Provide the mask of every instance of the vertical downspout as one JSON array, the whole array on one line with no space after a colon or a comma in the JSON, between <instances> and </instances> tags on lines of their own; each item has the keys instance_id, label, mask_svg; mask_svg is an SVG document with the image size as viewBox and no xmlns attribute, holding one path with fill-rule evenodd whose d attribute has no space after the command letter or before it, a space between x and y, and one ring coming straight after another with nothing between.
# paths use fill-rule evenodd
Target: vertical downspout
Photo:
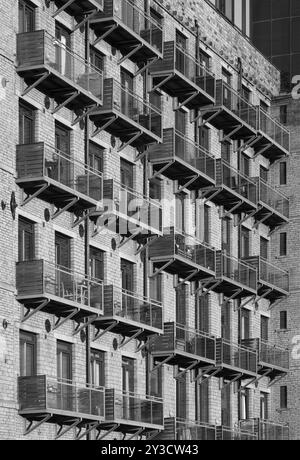
<instances>
[{"instance_id":1,"label":"vertical downspout","mask_svg":"<svg viewBox=\"0 0 300 460\"><path fill-rule=\"evenodd\" d=\"M90 356L90 326L87 326L86 331L86 383L89 385L91 382ZM85 230L84 234L85 242L85 275L89 278L89 256L90 258L89 249L89 219L85 219ZM89 163L89 117L85 117L84 140L84 161L87 166ZM88 21L85 25L85 57L86 63L90 61L89 33L89 24ZM91 440L89 432L86 436L86 440Z\"/></svg>"}]
</instances>

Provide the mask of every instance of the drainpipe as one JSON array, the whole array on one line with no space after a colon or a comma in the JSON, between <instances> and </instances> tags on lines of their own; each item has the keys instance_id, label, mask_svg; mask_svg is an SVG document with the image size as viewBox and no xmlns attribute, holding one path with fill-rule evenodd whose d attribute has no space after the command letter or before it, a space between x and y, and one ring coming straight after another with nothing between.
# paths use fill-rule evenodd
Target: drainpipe
<instances>
[{"instance_id":1,"label":"drainpipe","mask_svg":"<svg viewBox=\"0 0 300 460\"><path fill-rule=\"evenodd\" d=\"M86 383L89 385L91 382L90 355L90 343L91 337L90 326L86 326ZM89 260L90 256L89 245L89 219L85 219L85 230L84 234L85 252L85 275L89 278ZM85 117L84 140L84 161L87 166L89 163L89 129L90 125L89 121L89 117ZM85 25L85 57L86 63L90 61L89 31L89 25L87 22ZM90 432L86 436L86 440L90 440Z\"/></svg>"}]
</instances>

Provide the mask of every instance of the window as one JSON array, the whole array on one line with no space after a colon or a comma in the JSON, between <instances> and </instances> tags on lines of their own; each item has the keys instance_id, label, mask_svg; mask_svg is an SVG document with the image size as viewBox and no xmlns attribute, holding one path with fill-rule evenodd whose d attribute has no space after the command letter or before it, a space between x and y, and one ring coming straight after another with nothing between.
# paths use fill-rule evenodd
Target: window
<instances>
[{"instance_id":1,"label":"window","mask_svg":"<svg viewBox=\"0 0 300 460\"><path fill-rule=\"evenodd\" d=\"M55 125L55 148L64 154L69 156L70 154L70 130L61 125L57 123Z\"/></svg>"},{"instance_id":2,"label":"window","mask_svg":"<svg viewBox=\"0 0 300 460\"><path fill-rule=\"evenodd\" d=\"M269 107L264 101L260 100L260 106L264 111L264 112L268 113L269 111Z\"/></svg>"},{"instance_id":3,"label":"window","mask_svg":"<svg viewBox=\"0 0 300 460\"><path fill-rule=\"evenodd\" d=\"M242 85L241 95L245 101L250 102L251 102L251 92L247 87L243 86Z\"/></svg>"},{"instance_id":4,"label":"window","mask_svg":"<svg viewBox=\"0 0 300 460\"><path fill-rule=\"evenodd\" d=\"M208 205L204 205L204 236L203 241L208 244L210 244L210 208Z\"/></svg>"},{"instance_id":5,"label":"window","mask_svg":"<svg viewBox=\"0 0 300 460\"><path fill-rule=\"evenodd\" d=\"M179 419L186 420L187 416L187 387L186 376L184 373L184 376L180 379L176 380L176 417ZM183 369L179 368L179 372L183 371Z\"/></svg>"},{"instance_id":6,"label":"window","mask_svg":"<svg viewBox=\"0 0 300 460\"><path fill-rule=\"evenodd\" d=\"M288 322L287 311L280 311L280 329L283 330L287 330L288 328Z\"/></svg>"},{"instance_id":7,"label":"window","mask_svg":"<svg viewBox=\"0 0 300 460\"><path fill-rule=\"evenodd\" d=\"M250 256L250 232L247 228L243 227L241 228L240 243L240 259L247 258Z\"/></svg>"},{"instance_id":8,"label":"window","mask_svg":"<svg viewBox=\"0 0 300 460\"><path fill-rule=\"evenodd\" d=\"M209 295L205 295L207 296L197 296L196 303L196 305L195 326L196 330L204 332L209 333Z\"/></svg>"},{"instance_id":9,"label":"window","mask_svg":"<svg viewBox=\"0 0 300 460\"><path fill-rule=\"evenodd\" d=\"M104 55L97 50L96 50L93 48L91 48L90 51L90 61L92 65L93 66L98 70L101 72L104 72Z\"/></svg>"},{"instance_id":10,"label":"window","mask_svg":"<svg viewBox=\"0 0 300 460\"><path fill-rule=\"evenodd\" d=\"M19 262L33 260L35 256L35 223L21 217L20 216L18 224L18 258Z\"/></svg>"},{"instance_id":11,"label":"window","mask_svg":"<svg viewBox=\"0 0 300 460\"><path fill-rule=\"evenodd\" d=\"M134 185L134 168L133 164L125 160L121 159L120 168L121 184L125 186L132 190Z\"/></svg>"},{"instance_id":12,"label":"window","mask_svg":"<svg viewBox=\"0 0 300 460\"><path fill-rule=\"evenodd\" d=\"M183 328L181 328L177 330L177 335L179 339L182 335L183 341L184 339L185 333L184 329L186 325L187 321L186 313L187 303L187 285L183 284L177 289L176 290L176 323Z\"/></svg>"},{"instance_id":13,"label":"window","mask_svg":"<svg viewBox=\"0 0 300 460\"><path fill-rule=\"evenodd\" d=\"M162 194L162 183L160 179L156 179L156 178L154 179L150 179L149 184L149 195L150 199L157 200L161 200Z\"/></svg>"},{"instance_id":14,"label":"window","mask_svg":"<svg viewBox=\"0 0 300 460\"><path fill-rule=\"evenodd\" d=\"M65 268L70 268L71 266L71 239L68 237L59 233L55 233L55 262L57 266ZM66 276L68 279L69 277L64 271L63 273L67 275Z\"/></svg>"},{"instance_id":15,"label":"window","mask_svg":"<svg viewBox=\"0 0 300 460\"><path fill-rule=\"evenodd\" d=\"M230 164L231 158L231 144L228 142L222 142L221 147L221 156L222 160L226 161L229 165Z\"/></svg>"},{"instance_id":16,"label":"window","mask_svg":"<svg viewBox=\"0 0 300 460\"><path fill-rule=\"evenodd\" d=\"M229 86L231 86L232 75L226 70L227 69L222 68L222 78L225 83Z\"/></svg>"},{"instance_id":17,"label":"window","mask_svg":"<svg viewBox=\"0 0 300 460\"><path fill-rule=\"evenodd\" d=\"M35 119L34 115L35 111L28 106L20 102L19 109L19 144L32 144L34 141L34 123Z\"/></svg>"},{"instance_id":18,"label":"window","mask_svg":"<svg viewBox=\"0 0 300 460\"><path fill-rule=\"evenodd\" d=\"M201 384L197 383L196 386L196 420L199 422L205 423L209 423L209 382L208 380L204 380Z\"/></svg>"},{"instance_id":19,"label":"window","mask_svg":"<svg viewBox=\"0 0 300 460\"><path fill-rule=\"evenodd\" d=\"M154 367L153 357L150 354L148 364L150 371L149 373L148 371L148 378L149 386L148 395L160 398L162 397L162 366L158 368L155 371L151 372Z\"/></svg>"},{"instance_id":20,"label":"window","mask_svg":"<svg viewBox=\"0 0 300 460\"><path fill-rule=\"evenodd\" d=\"M92 169L96 171L96 172L103 173L103 162L104 148L103 148L92 142L90 142L89 145L89 165Z\"/></svg>"},{"instance_id":21,"label":"window","mask_svg":"<svg viewBox=\"0 0 300 460\"><path fill-rule=\"evenodd\" d=\"M268 420L269 416L269 394L267 393L261 392L260 397L260 419L263 420Z\"/></svg>"},{"instance_id":22,"label":"window","mask_svg":"<svg viewBox=\"0 0 300 460\"><path fill-rule=\"evenodd\" d=\"M280 106L280 122L283 124L287 124L287 105L284 105Z\"/></svg>"},{"instance_id":23,"label":"window","mask_svg":"<svg viewBox=\"0 0 300 460\"><path fill-rule=\"evenodd\" d=\"M269 241L266 239L262 237L260 237L260 257L266 260L268 260L269 248Z\"/></svg>"},{"instance_id":24,"label":"window","mask_svg":"<svg viewBox=\"0 0 300 460\"><path fill-rule=\"evenodd\" d=\"M36 375L37 371L37 365L36 360L37 362L36 347L36 335L28 332L20 331L20 375L28 377Z\"/></svg>"},{"instance_id":25,"label":"window","mask_svg":"<svg viewBox=\"0 0 300 460\"><path fill-rule=\"evenodd\" d=\"M134 264L124 259L121 259L121 271L122 289L129 292L133 293L134 291Z\"/></svg>"},{"instance_id":26,"label":"window","mask_svg":"<svg viewBox=\"0 0 300 460\"><path fill-rule=\"evenodd\" d=\"M287 185L287 163L285 162L281 162L280 165L280 185Z\"/></svg>"},{"instance_id":27,"label":"window","mask_svg":"<svg viewBox=\"0 0 300 460\"><path fill-rule=\"evenodd\" d=\"M261 164L260 166L260 180L261 178L264 182L268 182L268 169L264 167Z\"/></svg>"},{"instance_id":28,"label":"window","mask_svg":"<svg viewBox=\"0 0 300 460\"><path fill-rule=\"evenodd\" d=\"M124 89L121 94L121 107L122 113L130 118L134 115L135 115L133 106L134 104L133 98L132 96L134 88L134 79L132 74L123 69L121 69L121 84Z\"/></svg>"},{"instance_id":29,"label":"window","mask_svg":"<svg viewBox=\"0 0 300 460\"><path fill-rule=\"evenodd\" d=\"M32 32L35 30L35 8L28 4L29 3L23 0L19 0L19 33Z\"/></svg>"},{"instance_id":30,"label":"window","mask_svg":"<svg viewBox=\"0 0 300 460\"><path fill-rule=\"evenodd\" d=\"M280 256L285 257L283 256L287 256L287 233L283 232L285 233L280 233Z\"/></svg>"},{"instance_id":31,"label":"window","mask_svg":"<svg viewBox=\"0 0 300 460\"><path fill-rule=\"evenodd\" d=\"M90 247L90 274L92 278L104 281L104 252L96 248L92 247Z\"/></svg>"},{"instance_id":32,"label":"window","mask_svg":"<svg viewBox=\"0 0 300 460\"><path fill-rule=\"evenodd\" d=\"M154 277L150 278L149 285L150 296L151 300L159 302L162 302L162 276L163 276L160 272L160 274Z\"/></svg>"},{"instance_id":33,"label":"window","mask_svg":"<svg viewBox=\"0 0 300 460\"><path fill-rule=\"evenodd\" d=\"M264 316L261 316L261 340L265 342L267 342L269 339L269 318Z\"/></svg>"},{"instance_id":34,"label":"window","mask_svg":"<svg viewBox=\"0 0 300 460\"><path fill-rule=\"evenodd\" d=\"M182 110L177 110L175 114L175 127L176 131L180 133L185 136L186 134L187 115L188 114L184 111ZM180 146L177 147L180 148ZM178 137L177 140L178 142ZM185 143L184 146L185 148Z\"/></svg>"},{"instance_id":35,"label":"window","mask_svg":"<svg viewBox=\"0 0 300 460\"><path fill-rule=\"evenodd\" d=\"M250 410L249 412L250 404L250 391L249 389L245 389L240 391L239 404L239 419L242 420L248 420L250 417Z\"/></svg>"},{"instance_id":36,"label":"window","mask_svg":"<svg viewBox=\"0 0 300 460\"><path fill-rule=\"evenodd\" d=\"M229 427L231 426L231 387L232 386L228 385L221 389L221 422L222 426Z\"/></svg>"},{"instance_id":37,"label":"window","mask_svg":"<svg viewBox=\"0 0 300 460\"><path fill-rule=\"evenodd\" d=\"M95 350L91 350L90 356L91 372L91 384L96 387L104 387L105 385L105 353L101 351Z\"/></svg>"},{"instance_id":38,"label":"window","mask_svg":"<svg viewBox=\"0 0 300 460\"><path fill-rule=\"evenodd\" d=\"M176 31L176 42L177 46L181 48L182 50L186 50L187 44L187 39L182 33L177 30Z\"/></svg>"},{"instance_id":39,"label":"window","mask_svg":"<svg viewBox=\"0 0 300 460\"><path fill-rule=\"evenodd\" d=\"M55 46L55 52L56 54L55 59L57 71L68 78L72 78L72 73L73 69L72 62L72 57L69 51L71 47L71 36L68 30L61 25L56 22L55 31L55 35L56 39L60 42L59 46Z\"/></svg>"},{"instance_id":40,"label":"window","mask_svg":"<svg viewBox=\"0 0 300 460\"><path fill-rule=\"evenodd\" d=\"M200 49L199 54L199 58L201 65L207 69L210 69L210 63L211 59L209 55L204 52L204 51Z\"/></svg>"},{"instance_id":41,"label":"window","mask_svg":"<svg viewBox=\"0 0 300 460\"><path fill-rule=\"evenodd\" d=\"M240 335L239 339L242 340L248 340L250 337L250 311L244 308L241 308L240 311Z\"/></svg>"},{"instance_id":42,"label":"window","mask_svg":"<svg viewBox=\"0 0 300 460\"><path fill-rule=\"evenodd\" d=\"M281 386L280 389L280 409L287 409L288 405L288 393L287 386Z\"/></svg>"},{"instance_id":43,"label":"window","mask_svg":"<svg viewBox=\"0 0 300 460\"><path fill-rule=\"evenodd\" d=\"M186 226L185 215L185 195L176 195L175 205L176 217L176 230L180 233L184 233L185 231Z\"/></svg>"},{"instance_id":44,"label":"window","mask_svg":"<svg viewBox=\"0 0 300 460\"><path fill-rule=\"evenodd\" d=\"M200 127L199 130L199 143L202 147L208 151L209 151L209 149L210 129L206 127Z\"/></svg>"},{"instance_id":45,"label":"window","mask_svg":"<svg viewBox=\"0 0 300 460\"><path fill-rule=\"evenodd\" d=\"M240 157L240 168L239 168L241 173L248 177L250 176L250 159L247 155L243 154L241 154Z\"/></svg>"}]
</instances>

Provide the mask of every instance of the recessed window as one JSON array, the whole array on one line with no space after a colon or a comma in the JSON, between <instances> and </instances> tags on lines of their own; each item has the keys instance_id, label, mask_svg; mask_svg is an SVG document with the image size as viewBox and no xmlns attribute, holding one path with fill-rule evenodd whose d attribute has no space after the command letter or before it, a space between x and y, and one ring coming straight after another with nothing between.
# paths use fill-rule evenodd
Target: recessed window
<instances>
[{"instance_id":1,"label":"recessed window","mask_svg":"<svg viewBox=\"0 0 300 460\"><path fill-rule=\"evenodd\" d=\"M35 334L23 331L20 331L20 375L28 377L36 375L37 362L36 355L36 336Z\"/></svg>"},{"instance_id":2,"label":"recessed window","mask_svg":"<svg viewBox=\"0 0 300 460\"><path fill-rule=\"evenodd\" d=\"M287 254L287 233L283 232L285 233L280 233L280 247L279 252L281 257L285 257Z\"/></svg>"},{"instance_id":3,"label":"recessed window","mask_svg":"<svg viewBox=\"0 0 300 460\"><path fill-rule=\"evenodd\" d=\"M35 255L35 226L34 222L28 220L21 217L20 216L18 226L18 258L19 262L29 261L34 259Z\"/></svg>"},{"instance_id":4,"label":"recessed window","mask_svg":"<svg viewBox=\"0 0 300 460\"><path fill-rule=\"evenodd\" d=\"M23 0L19 0L19 33L32 32L35 30L35 8L28 3L28 2Z\"/></svg>"},{"instance_id":5,"label":"recessed window","mask_svg":"<svg viewBox=\"0 0 300 460\"><path fill-rule=\"evenodd\" d=\"M280 106L280 122L283 124L287 124L287 105L284 105Z\"/></svg>"},{"instance_id":6,"label":"recessed window","mask_svg":"<svg viewBox=\"0 0 300 460\"><path fill-rule=\"evenodd\" d=\"M286 330L288 327L288 322L287 311L280 311L280 329L282 330Z\"/></svg>"},{"instance_id":7,"label":"recessed window","mask_svg":"<svg viewBox=\"0 0 300 460\"><path fill-rule=\"evenodd\" d=\"M267 342L269 339L269 318L264 316L261 316L261 340L265 342Z\"/></svg>"},{"instance_id":8,"label":"recessed window","mask_svg":"<svg viewBox=\"0 0 300 460\"><path fill-rule=\"evenodd\" d=\"M35 115L35 111L28 106L20 102L19 109L19 144L32 144L34 141Z\"/></svg>"},{"instance_id":9,"label":"recessed window","mask_svg":"<svg viewBox=\"0 0 300 460\"><path fill-rule=\"evenodd\" d=\"M288 391L287 386L281 386L280 389L280 409L287 409L288 405Z\"/></svg>"},{"instance_id":10,"label":"recessed window","mask_svg":"<svg viewBox=\"0 0 300 460\"><path fill-rule=\"evenodd\" d=\"M280 165L280 185L287 185L287 163L285 162L281 162Z\"/></svg>"}]
</instances>

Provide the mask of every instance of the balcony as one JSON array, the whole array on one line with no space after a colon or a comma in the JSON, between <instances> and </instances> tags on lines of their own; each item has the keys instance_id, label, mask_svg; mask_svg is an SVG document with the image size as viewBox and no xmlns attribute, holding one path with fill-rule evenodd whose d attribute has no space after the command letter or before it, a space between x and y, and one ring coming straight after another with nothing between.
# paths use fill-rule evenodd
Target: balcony
<instances>
[{"instance_id":1,"label":"balcony","mask_svg":"<svg viewBox=\"0 0 300 460\"><path fill-rule=\"evenodd\" d=\"M157 268L156 275L160 271L165 271L171 274L176 274L182 278L188 279L189 281L203 279L211 276L215 276L215 250L198 241L194 237L177 232L174 228L165 229L164 236L160 237L149 246L149 257L153 264Z\"/></svg>"},{"instance_id":2,"label":"balcony","mask_svg":"<svg viewBox=\"0 0 300 460\"><path fill-rule=\"evenodd\" d=\"M219 440L231 441L234 440L243 441L258 440L258 438L256 434L250 431L239 429L241 428L233 428L222 426L218 426L216 429L217 435L216 439Z\"/></svg>"},{"instance_id":3,"label":"balcony","mask_svg":"<svg viewBox=\"0 0 300 460\"><path fill-rule=\"evenodd\" d=\"M275 379L279 376L283 376L288 373L289 369L289 350L281 348L277 346L271 344L260 339L249 339L242 341L243 346L250 348L257 351L258 357L258 374L265 375L269 377L271 381Z\"/></svg>"},{"instance_id":4,"label":"balcony","mask_svg":"<svg viewBox=\"0 0 300 460\"><path fill-rule=\"evenodd\" d=\"M232 343L224 339L221 338L216 340L216 359L217 361L216 366L222 368L217 375L218 376L230 381L249 379L257 376L257 351L249 348Z\"/></svg>"},{"instance_id":5,"label":"balcony","mask_svg":"<svg viewBox=\"0 0 300 460\"><path fill-rule=\"evenodd\" d=\"M164 332L162 336L157 336L150 341L150 349L152 356L153 354L154 361L166 363L184 368L190 368L192 365L194 369L204 367L210 364L215 364L216 358L216 339L208 334L190 329L184 326L173 323L164 323ZM186 308L183 304L181 308Z\"/></svg>"},{"instance_id":6,"label":"balcony","mask_svg":"<svg viewBox=\"0 0 300 460\"><path fill-rule=\"evenodd\" d=\"M272 163L280 159L289 155L290 149L290 131L274 119L260 107L257 107L257 128L259 137L258 138L253 145L256 153L260 153L266 157Z\"/></svg>"},{"instance_id":7,"label":"balcony","mask_svg":"<svg viewBox=\"0 0 300 460\"><path fill-rule=\"evenodd\" d=\"M181 441L179 440L188 441L192 440L195 441L203 441L216 440L216 427L205 423L195 421L183 420L176 418L165 418L164 423L164 430L153 440L170 440Z\"/></svg>"},{"instance_id":8,"label":"balcony","mask_svg":"<svg viewBox=\"0 0 300 460\"><path fill-rule=\"evenodd\" d=\"M112 179L104 180L104 184L103 197L104 195L103 205L104 211L99 213L99 217L97 223L98 228L105 227L123 236L138 237L141 235L162 235L162 205L157 201L146 197L136 191L129 188Z\"/></svg>"},{"instance_id":9,"label":"balcony","mask_svg":"<svg viewBox=\"0 0 300 460\"><path fill-rule=\"evenodd\" d=\"M288 223L289 219L289 199L285 195L281 193L277 190L266 183L266 182L259 178L253 179L257 182L258 186L258 209L255 217L258 222L263 223L268 226L273 230L282 225Z\"/></svg>"},{"instance_id":10,"label":"balcony","mask_svg":"<svg viewBox=\"0 0 300 460\"><path fill-rule=\"evenodd\" d=\"M245 260L255 268L257 269L258 281L258 297L269 299L272 303L281 298L286 297L289 293L289 273L275 265L272 264L266 260L258 256L250 257Z\"/></svg>"},{"instance_id":11,"label":"balcony","mask_svg":"<svg viewBox=\"0 0 300 460\"><path fill-rule=\"evenodd\" d=\"M212 73L204 66L192 56L174 42L175 41L164 42L163 51L163 59L153 64L150 68L150 73L153 79L154 88L160 88L172 97L176 97L181 106L185 106L189 109L195 109L215 102L216 83L214 74Z\"/></svg>"},{"instance_id":12,"label":"balcony","mask_svg":"<svg viewBox=\"0 0 300 460\"><path fill-rule=\"evenodd\" d=\"M106 389L105 394L105 414L107 429L111 429L112 424L115 428L115 431L119 431L123 433L142 432L145 434L152 431L163 429L163 403L162 399L149 396L141 396L136 394L130 393L119 392L114 389ZM105 429L105 424L102 428Z\"/></svg>"},{"instance_id":13,"label":"balcony","mask_svg":"<svg viewBox=\"0 0 300 460\"><path fill-rule=\"evenodd\" d=\"M64 11L68 14L72 15L76 18L82 17L86 14L90 14L92 12L102 9L103 0L49 0L56 3L58 8L53 16L54 18L59 14Z\"/></svg>"},{"instance_id":14,"label":"balcony","mask_svg":"<svg viewBox=\"0 0 300 460\"><path fill-rule=\"evenodd\" d=\"M36 426L40 425L40 421L62 425L72 425L82 427L94 422L100 422L104 420L105 410L105 392L104 388L95 388L90 386L71 383L43 375L39 375L28 377L18 377L18 384L19 414L31 422L35 421L39 422ZM30 427L29 433L32 429Z\"/></svg>"},{"instance_id":15,"label":"balcony","mask_svg":"<svg viewBox=\"0 0 300 460\"><path fill-rule=\"evenodd\" d=\"M50 97L55 99L58 105L55 110L56 113L61 107L66 107L72 110L88 108L102 104L103 94L103 74L89 63L73 52L57 39L44 30L23 33L17 35L17 72L29 85L24 94L36 88Z\"/></svg>"},{"instance_id":16,"label":"balcony","mask_svg":"<svg viewBox=\"0 0 300 460\"><path fill-rule=\"evenodd\" d=\"M224 136L233 140L242 139L253 136L257 134L257 108L247 101L237 92L222 80L218 80L216 84L216 104L209 107L205 107L202 112L203 121L212 125L216 128L223 131Z\"/></svg>"},{"instance_id":17,"label":"balcony","mask_svg":"<svg viewBox=\"0 0 300 460\"><path fill-rule=\"evenodd\" d=\"M127 291L123 289L119 289L111 285L112 286L104 286L104 295L103 316L98 317L94 323L95 327L104 330L109 330L115 333L120 334L124 337L136 337L140 340L144 340L149 336L163 332L162 305L161 303Z\"/></svg>"},{"instance_id":18,"label":"balcony","mask_svg":"<svg viewBox=\"0 0 300 460\"><path fill-rule=\"evenodd\" d=\"M155 172L160 173L172 180L177 180L179 185L190 190L197 190L201 188L215 185L216 173L216 160L201 146L196 144L192 141L172 128L163 130L163 144L150 147L149 151L148 158L152 165Z\"/></svg>"},{"instance_id":19,"label":"balcony","mask_svg":"<svg viewBox=\"0 0 300 460\"><path fill-rule=\"evenodd\" d=\"M103 193L103 185L102 174L95 171L88 166L73 159L67 154L60 151L55 148L44 143L40 142L35 144L17 145L17 178L16 183L25 191L28 196L25 200L24 204L37 197L55 205L60 211L67 210L74 212L78 210L85 210L97 207L102 199Z\"/></svg>"},{"instance_id":20,"label":"balcony","mask_svg":"<svg viewBox=\"0 0 300 460\"><path fill-rule=\"evenodd\" d=\"M231 300L255 295L257 292L257 270L249 264L228 255L221 251L216 251L216 280L207 281L206 286L208 289L212 289L216 292L222 293Z\"/></svg>"},{"instance_id":21,"label":"balcony","mask_svg":"<svg viewBox=\"0 0 300 460\"><path fill-rule=\"evenodd\" d=\"M97 37L94 44L98 43L103 39L115 48L119 49L123 56L119 64L128 58L139 64L151 59L162 57L163 31L162 27L158 22L129 0L104 0L104 9L95 17L90 20L90 25L93 29Z\"/></svg>"},{"instance_id":22,"label":"balcony","mask_svg":"<svg viewBox=\"0 0 300 460\"><path fill-rule=\"evenodd\" d=\"M90 117L97 127L97 129L94 134L99 133L104 130L121 139L122 143L119 152L129 145L138 148L152 143L161 142L162 134L162 116L161 112L146 101L124 87L116 81L112 79L106 79L104 82L104 95L103 106L98 108L91 113Z\"/></svg>"},{"instance_id":23,"label":"balcony","mask_svg":"<svg viewBox=\"0 0 300 460\"><path fill-rule=\"evenodd\" d=\"M261 420L263 419L258 419L240 420L240 426L242 430L251 431L257 435L259 440L268 440L281 441L285 441L289 440L289 426L287 425L277 423L267 420Z\"/></svg>"},{"instance_id":24,"label":"balcony","mask_svg":"<svg viewBox=\"0 0 300 460\"><path fill-rule=\"evenodd\" d=\"M216 162L216 183L215 187L209 187L205 190L203 190L202 195L204 198L209 199L216 204L223 206L227 213L251 213L257 209L257 203L258 195L256 182L229 165L230 164L219 158Z\"/></svg>"},{"instance_id":25,"label":"balcony","mask_svg":"<svg viewBox=\"0 0 300 460\"><path fill-rule=\"evenodd\" d=\"M43 311L61 318L71 318L79 323L84 321L87 317L97 318L102 311L103 301L103 286L100 282L87 277L83 274L78 273L69 269L50 263L44 260L32 260L24 262L18 262L16 266L16 272L17 300L25 306L31 313L26 314L25 319L39 311Z\"/></svg>"}]
</instances>

